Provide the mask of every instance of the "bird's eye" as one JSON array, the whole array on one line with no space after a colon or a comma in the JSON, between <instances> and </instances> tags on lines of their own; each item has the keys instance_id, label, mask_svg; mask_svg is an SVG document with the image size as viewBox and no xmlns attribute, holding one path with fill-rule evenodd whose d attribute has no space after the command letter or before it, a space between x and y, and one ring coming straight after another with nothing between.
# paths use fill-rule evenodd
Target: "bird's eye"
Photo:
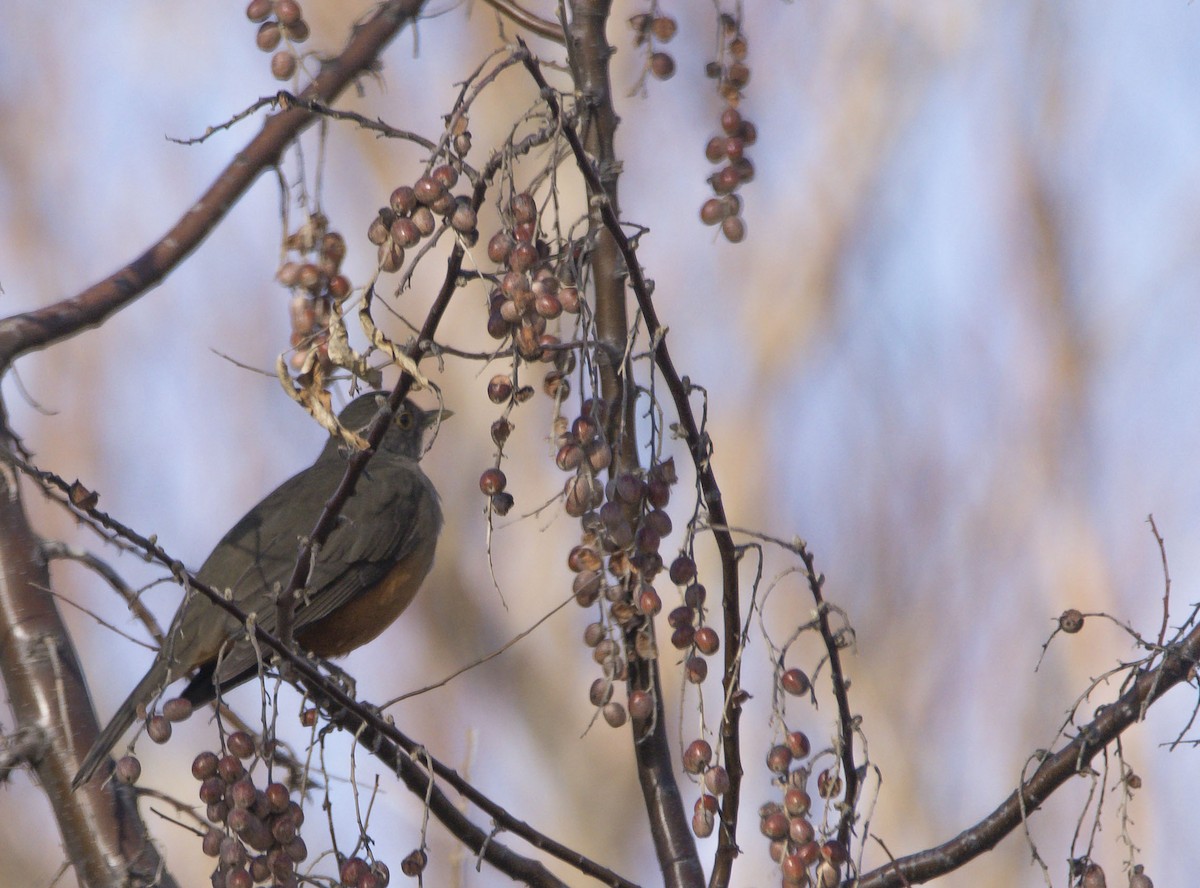
<instances>
[{"instance_id":1,"label":"bird's eye","mask_svg":"<svg viewBox=\"0 0 1200 888\"><path fill-rule=\"evenodd\" d=\"M399 427L406 430L412 427L414 423L414 417L411 411L407 410L404 410L398 414L395 420Z\"/></svg>"}]
</instances>

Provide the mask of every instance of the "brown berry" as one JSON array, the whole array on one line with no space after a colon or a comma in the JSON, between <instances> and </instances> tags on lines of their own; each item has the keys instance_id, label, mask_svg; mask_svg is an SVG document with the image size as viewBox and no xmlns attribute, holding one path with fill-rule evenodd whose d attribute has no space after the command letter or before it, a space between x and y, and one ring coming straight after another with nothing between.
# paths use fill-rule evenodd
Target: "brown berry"
<instances>
[{"instance_id":1,"label":"brown berry","mask_svg":"<svg viewBox=\"0 0 1200 888\"><path fill-rule=\"evenodd\" d=\"M370 242L377 246L382 245L387 239L389 235L389 229L388 225L384 223L383 219L377 216L371 223L368 229L367 237Z\"/></svg>"},{"instance_id":2,"label":"brown berry","mask_svg":"<svg viewBox=\"0 0 1200 888\"><path fill-rule=\"evenodd\" d=\"M240 759L250 758L255 752L255 746L253 738L247 733L243 731L237 731L230 734L226 740L226 744L231 754L235 755Z\"/></svg>"},{"instance_id":3,"label":"brown berry","mask_svg":"<svg viewBox=\"0 0 1200 888\"><path fill-rule=\"evenodd\" d=\"M532 195L526 191L513 196L510 202L510 209L515 224L528 224L536 221L537 212L536 203Z\"/></svg>"},{"instance_id":4,"label":"brown berry","mask_svg":"<svg viewBox=\"0 0 1200 888\"><path fill-rule=\"evenodd\" d=\"M218 758L216 754L210 751L204 751L196 756L192 765L192 776L198 780L204 780L215 775L217 771L218 762Z\"/></svg>"},{"instance_id":5,"label":"brown berry","mask_svg":"<svg viewBox=\"0 0 1200 888\"><path fill-rule=\"evenodd\" d=\"M803 789L792 787L787 790L784 795L784 809L792 817L803 817L811 810L811 797Z\"/></svg>"},{"instance_id":6,"label":"brown berry","mask_svg":"<svg viewBox=\"0 0 1200 888\"><path fill-rule=\"evenodd\" d=\"M589 570L578 573L573 581L572 589L577 602L582 606L590 606L598 599L602 586L602 577L598 572Z\"/></svg>"},{"instance_id":7,"label":"brown berry","mask_svg":"<svg viewBox=\"0 0 1200 888\"><path fill-rule=\"evenodd\" d=\"M789 823L787 816L781 811L775 811L768 814L760 820L760 831L767 837L771 839L784 839L788 835Z\"/></svg>"},{"instance_id":8,"label":"brown berry","mask_svg":"<svg viewBox=\"0 0 1200 888\"><path fill-rule=\"evenodd\" d=\"M487 249L488 256L491 261L497 264L505 264L514 245L512 237L505 231L499 231L489 241Z\"/></svg>"},{"instance_id":9,"label":"brown berry","mask_svg":"<svg viewBox=\"0 0 1200 888\"><path fill-rule=\"evenodd\" d=\"M493 467L484 471L480 476L479 485L481 492L489 496L502 492L505 488L507 482L504 474L499 468Z\"/></svg>"},{"instance_id":10,"label":"brown berry","mask_svg":"<svg viewBox=\"0 0 1200 888\"><path fill-rule=\"evenodd\" d=\"M580 312L580 299L578 291L575 287L563 287L557 295L564 311L573 314Z\"/></svg>"},{"instance_id":11,"label":"brown berry","mask_svg":"<svg viewBox=\"0 0 1200 888\"><path fill-rule=\"evenodd\" d=\"M295 56L289 51L285 50L281 50L274 55L271 60L271 70L272 74L276 79L281 81L290 79L295 73L297 66L297 61Z\"/></svg>"},{"instance_id":12,"label":"brown berry","mask_svg":"<svg viewBox=\"0 0 1200 888\"><path fill-rule=\"evenodd\" d=\"M730 787L730 779L728 773L724 767L718 765L708 769L705 774L704 781L706 786L710 792L717 796L722 795L728 791Z\"/></svg>"},{"instance_id":13,"label":"brown berry","mask_svg":"<svg viewBox=\"0 0 1200 888\"><path fill-rule=\"evenodd\" d=\"M217 803L223 801L226 787L225 781L220 777L214 775L203 780L198 791L198 798L207 805L212 805Z\"/></svg>"},{"instance_id":14,"label":"brown berry","mask_svg":"<svg viewBox=\"0 0 1200 888\"><path fill-rule=\"evenodd\" d=\"M264 21L272 12L272 4L271 0L250 0L246 10L246 15L249 20L256 23Z\"/></svg>"},{"instance_id":15,"label":"brown berry","mask_svg":"<svg viewBox=\"0 0 1200 888\"><path fill-rule=\"evenodd\" d=\"M598 553L593 549L587 546L580 545L573 548L568 557L568 566L571 571L577 573L584 571L599 571L603 565Z\"/></svg>"},{"instance_id":16,"label":"brown berry","mask_svg":"<svg viewBox=\"0 0 1200 888\"><path fill-rule=\"evenodd\" d=\"M842 780L839 774L833 769L827 769L818 774L817 785L818 794L824 799L828 799L833 798L841 794L843 786Z\"/></svg>"},{"instance_id":17,"label":"brown berry","mask_svg":"<svg viewBox=\"0 0 1200 888\"><path fill-rule=\"evenodd\" d=\"M710 656L716 653L719 648L719 637L714 629L708 626L704 626L695 631L694 643L699 651L706 656Z\"/></svg>"},{"instance_id":18,"label":"brown berry","mask_svg":"<svg viewBox=\"0 0 1200 888\"><path fill-rule=\"evenodd\" d=\"M511 396L513 392L513 386L511 378L502 374L496 374L489 382L487 389L488 398L495 404L501 404L507 401Z\"/></svg>"},{"instance_id":19,"label":"brown berry","mask_svg":"<svg viewBox=\"0 0 1200 888\"><path fill-rule=\"evenodd\" d=\"M729 84L737 90L741 90L745 88L750 78L750 69L744 63L738 62L734 62L728 67L726 76Z\"/></svg>"},{"instance_id":20,"label":"brown berry","mask_svg":"<svg viewBox=\"0 0 1200 888\"><path fill-rule=\"evenodd\" d=\"M700 210L700 218L703 224L711 226L721 223L727 216L726 208L724 202L719 198L714 197L705 201Z\"/></svg>"},{"instance_id":21,"label":"brown berry","mask_svg":"<svg viewBox=\"0 0 1200 888\"><path fill-rule=\"evenodd\" d=\"M395 213L406 216L412 212L417 206L416 196L413 188L407 185L401 185L394 189L389 198L389 205Z\"/></svg>"},{"instance_id":22,"label":"brown berry","mask_svg":"<svg viewBox=\"0 0 1200 888\"><path fill-rule=\"evenodd\" d=\"M785 670L780 679L780 684L784 691L793 696L802 696L808 693L810 688L810 684L809 680L803 671L796 668Z\"/></svg>"},{"instance_id":23,"label":"brown berry","mask_svg":"<svg viewBox=\"0 0 1200 888\"><path fill-rule=\"evenodd\" d=\"M794 731L788 733L785 738L785 742L792 754L794 758L804 758L808 756L811 750L810 742L806 734L800 731Z\"/></svg>"},{"instance_id":24,"label":"brown berry","mask_svg":"<svg viewBox=\"0 0 1200 888\"><path fill-rule=\"evenodd\" d=\"M1064 633L1071 634L1078 633L1083 627L1085 619L1083 614L1076 609L1072 608L1064 611L1059 618L1059 627Z\"/></svg>"},{"instance_id":25,"label":"brown berry","mask_svg":"<svg viewBox=\"0 0 1200 888\"><path fill-rule=\"evenodd\" d=\"M612 701L603 706L602 713L605 720L612 728L618 728L624 725L627 719L627 714L624 707L620 702Z\"/></svg>"},{"instance_id":26,"label":"brown berry","mask_svg":"<svg viewBox=\"0 0 1200 888\"><path fill-rule=\"evenodd\" d=\"M135 756L130 755L126 755L117 760L114 771L113 777L118 783L129 784L135 784L140 777L142 769L140 762Z\"/></svg>"},{"instance_id":27,"label":"brown berry","mask_svg":"<svg viewBox=\"0 0 1200 888\"><path fill-rule=\"evenodd\" d=\"M808 884L807 867L799 854L787 854L779 861L781 874L784 884L790 886L794 885L799 886Z\"/></svg>"},{"instance_id":28,"label":"brown berry","mask_svg":"<svg viewBox=\"0 0 1200 888\"><path fill-rule=\"evenodd\" d=\"M428 236L432 234L436 228L436 221L430 208L425 206L418 206L413 212L411 217L418 230L422 236Z\"/></svg>"},{"instance_id":29,"label":"brown berry","mask_svg":"<svg viewBox=\"0 0 1200 888\"><path fill-rule=\"evenodd\" d=\"M507 264L512 271L520 273L526 272L536 264L539 258L536 247L530 242L518 242L510 252L507 258Z\"/></svg>"},{"instance_id":30,"label":"brown berry","mask_svg":"<svg viewBox=\"0 0 1200 888\"><path fill-rule=\"evenodd\" d=\"M721 229L722 233L729 242L735 244L743 241L746 234L746 228L744 220L738 216L728 216L721 222Z\"/></svg>"},{"instance_id":31,"label":"brown berry","mask_svg":"<svg viewBox=\"0 0 1200 888\"><path fill-rule=\"evenodd\" d=\"M180 722L185 720L190 717L194 708L192 702L184 698L174 698L166 701L163 705L162 713L165 718L172 722Z\"/></svg>"},{"instance_id":32,"label":"brown berry","mask_svg":"<svg viewBox=\"0 0 1200 888\"><path fill-rule=\"evenodd\" d=\"M386 273L392 273L397 271L402 267L405 254L404 248L394 240L380 245L377 251L377 259L379 268Z\"/></svg>"},{"instance_id":33,"label":"brown berry","mask_svg":"<svg viewBox=\"0 0 1200 888\"><path fill-rule=\"evenodd\" d=\"M686 680L694 684L699 684L703 682L707 676L708 670L708 664L702 657L694 656L688 658L684 665Z\"/></svg>"},{"instance_id":34,"label":"brown berry","mask_svg":"<svg viewBox=\"0 0 1200 888\"><path fill-rule=\"evenodd\" d=\"M656 39L661 42L669 42L674 36L677 30L677 23L672 17L666 16L658 16L653 19L650 28Z\"/></svg>"},{"instance_id":35,"label":"brown berry","mask_svg":"<svg viewBox=\"0 0 1200 888\"><path fill-rule=\"evenodd\" d=\"M340 866L340 873L341 881L352 888L358 885L363 876L367 875L371 871L366 861L360 858L353 857L348 859Z\"/></svg>"},{"instance_id":36,"label":"brown berry","mask_svg":"<svg viewBox=\"0 0 1200 888\"><path fill-rule=\"evenodd\" d=\"M696 575L696 566L694 561L690 556L684 555L676 556L669 569L669 577L672 583L679 585L683 585L692 581Z\"/></svg>"},{"instance_id":37,"label":"brown berry","mask_svg":"<svg viewBox=\"0 0 1200 888\"><path fill-rule=\"evenodd\" d=\"M644 614L650 617L656 616L662 610L662 602L660 597L654 588L648 586L640 592L638 599L639 610Z\"/></svg>"},{"instance_id":38,"label":"brown berry","mask_svg":"<svg viewBox=\"0 0 1200 888\"><path fill-rule=\"evenodd\" d=\"M712 760L713 752L711 745L705 740L698 739L691 742L684 752L682 762L684 770L693 774L701 774L708 768Z\"/></svg>"},{"instance_id":39,"label":"brown berry","mask_svg":"<svg viewBox=\"0 0 1200 888\"><path fill-rule=\"evenodd\" d=\"M457 183L459 179L459 174L453 166L447 164L439 166L432 171L430 175L447 189L452 189Z\"/></svg>"},{"instance_id":40,"label":"brown berry","mask_svg":"<svg viewBox=\"0 0 1200 888\"><path fill-rule=\"evenodd\" d=\"M684 650L692 646L694 640L695 630L693 626L689 624L684 624L676 627L672 634L671 641L672 646L679 650Z\"/></svg>"},{"instance_id":41,"label":"brown berry","mask_svg":"<svg viewBox=\"0 0 1200 888\"><path fill-rule=\"evenodd\" d=\"M635 721L643 721L650 718L654 710L654 704L652 696L646 691L638 689L631 692L628 699L628 706L630 714Z\"/></svg>"},{"instance_id":42,"label":"brown berry","mask_svg":"<svg viewBox=\"0 0 1200 888\"><path fill-rule=\"evenodd\" d=\"M423 873L428 863L428 857L426 852L422 849L418 848L409 853L401 862L401 872L406 876L413 878L417 877Z\"/></svg>"},{"instance_id":43,"label":"brown berry","mask_svg":"<svg viewBox=\"0 0 1200 888\"><path fill-rule=\"evenodd\" d=\"M774 773L781 774L786 774L790 767L793 757L790 749L785 745L776 745L771 748L768 753L766 759L767 768Z\"/></svg>"},{"instance_id":44,"label":"brown berry","mask_svg":"<svg viewBox=\"0 0 1200 888\"><path fill-rule=\"evenodd\" d=\"M148 718L146 722L146 730L147 734L152 741L157 744L164 744L170 739L172 731L171 724L163 715L155 715Z\"/></svg>"},{"instance_id":45,"label":"brown berry","mask_svg":"<svg viewBox=\"0 0 1200 888\"><path fill-rule=\"evenodd\" d=\"M282 38L282 34L281 29L278 23L273 21L268 21L261 24L256 35L256 44L259 49L268 52L274 51L278 46Z\"/></svg>"},{"instance_id":46,"label":"brown berry","mask_svg":"<svg viewBox=\"0 0 1200 888\"><path fill-rule=\"evenodd\" d=\"M297 0L275 0L274 7L275 15L282 24L287 25L296 24L302 17L302 10Z\"/></svg>"},{"instance_id":47,"label":"brown berry","mask_svg":"<svg viewBox=\"0 0 1200 888\"><path fill-rule=\"evenodd\" d=\"M719 195L725 195L735 190L741 184L742 179L737 169L731 164L723 167L708 178L715 193Z\"/></svg>"},{"instance_id":48,"label":"brown berry","mask_svg":"<svg viewBox=\"0 0 1200 888\"><path fill-rule=\"evenodd\" d=\"M652 54L650 60L650 71L657 79L664 80L670 79L675 72L675 63L671 55L660 51Z\"/></svg>"},{"instance_id":49,"label":"brown berry","mask_svg":"<svg viewBox=\"0 0 1200 888\"><path fill-rule=\"evenodd\" d=\"M419 203L429 207L446 193L446 188L441 182L430 176L422 176L413 186L414 195Z\"/></svg>"},{"instance_id":50,"label":"brown berry","mask_svg":"<svg viewBox=\"0 0 1200 888\"><path fill-rule=\"evenodd\" d=\"M717 163L725 158L725 153L726 139L719 136L713 136L706 145L705 152L706 158L712 163Z\"/></svg>"},{"instance_id":51,"label":"brown berry","mask_svg":"<svg viewBox=\"0 0 1200 888\"><path fill-rule=\"evenodd\" d=\"M742 121L742 117L735 107L727 107L722 113L720 119L721 126L725 133L730 136L738 134Z\"/></svg>"}]
</instances>

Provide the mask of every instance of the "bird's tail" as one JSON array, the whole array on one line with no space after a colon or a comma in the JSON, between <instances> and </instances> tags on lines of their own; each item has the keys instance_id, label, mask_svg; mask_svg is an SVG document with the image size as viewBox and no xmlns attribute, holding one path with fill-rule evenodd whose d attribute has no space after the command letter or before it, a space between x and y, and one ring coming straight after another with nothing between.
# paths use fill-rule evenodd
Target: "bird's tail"
<instances>
[{"instance_id":1,"label":"bird's tail","mask_svg":"<svg viewBox=\"0 0 1200 888\"><path fill-rule=\"evenodd\" d=\"M72 782L72 790L76 789L91 778L135 719L138 704L148 704L169 682L168 668L165 659L159 656L148 672L117 710L90 748Z\"/></svg>"}]
</instances>

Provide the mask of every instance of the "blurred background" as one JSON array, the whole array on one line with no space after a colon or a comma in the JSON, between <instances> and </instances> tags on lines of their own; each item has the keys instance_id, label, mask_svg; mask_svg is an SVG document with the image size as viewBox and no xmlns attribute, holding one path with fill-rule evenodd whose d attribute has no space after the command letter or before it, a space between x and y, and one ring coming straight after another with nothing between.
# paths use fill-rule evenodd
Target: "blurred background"
<instances>
[{"instance_id":1,"label":"blurred background","mask_svg":"<svg viewBox=\"0 0 1200 888\"><path fill-rule=\"evenodd\" d=\"M1200 12L1194 5L872 0L789 4L759 0L744 8L752 77L742 112L758 125L757 180L744 189L747 241L732 247L700 224L696 211L709 192L704 147L723 107L702 72L716 42L710 7L674 3L676 76L629 97L644 64L624 20L645 7L619 2L612 19L624 217L649 228L640 251L680 371L707 389L715 465L732 523L807 542L857 633L851 698L883 778L870 828L897 857L945 840L990 812L1014 787L1027 756L1049 745L1089 678L1140 655L1126 633L1097 618L1038 657L1063 608L1106 612L1153 638L1162 620L1163 573L1148 514L1165 537L1172 575L1172 626L1188 615L1200 580L1200 433L1193 381L1199 372ZM100 492L100 506L196 567L228 526L277 483L311 461L324 435L269 379L220 356L268 371L288 341L287 292L272 280L280 259L279 185L265 175L208 240L167 282L100 328L21 361L3 383L5 403L38 464ZM162 234L258 128L252 120L190 148L166 140L196 136L277 88L239 3L64 2L8 4L0 44L0 314L48 305L113 272ZM628 731L592 726L586 688L598 672L580 641L588 616L572 604L487 666L390 710L401 727L527 822L646 885L659 882L632 769ZM506 471L518 505L492 537L494 588L477 473L491 464L489 367L450 360L425 366L457 413L426 459L448 516L435 570L417 604L379 640L345 660L364 698L377 702L435 681L528 628L571 593L565 558L579 531L556 507L520 520L562 488L549 456L549 402L541 395L518 413ZM1194 750L1163 748L1186 726L1196 695L1180 687L1123 740L1126 759L1144 780L1123 821L1111 790L1093 856L1118 886L1130 858L1161 886L1189 884L1193 875ZM435 136L462 80L499 41L495 16L482 4L433 3L347 103L396 126ZM364 231L394 186L416 180L423 157L412 148L339 126L328 141L320 205L350 244L346 273L361 287L376 259ZM757 638L746 659L745 788L738 886L777 882L753 811L774 795L759 764L772 740L768 652ZM56 824L25 773L0 793L2 883L51 885L62 861ZM149 664L150 654L63 603L103 720ZM1030 833L1055 885L1066 886L1072 836L1092 785L1080 777L1031 820ZM385 775L370 819L376 854L393 868L419 842L420 806ZM213 734L198 715L163 749L141 742L147 785L194 800L186 765ZM1025 837L1014 835L944 886L1045 885ZM535 98L521 75L510 73L471 118L480 159ZM137 586L162 574L105 546L25 487L37 530L100 551ZM137 635L139 629L104 583L71 564L54 565L55 591ZM459 851L433 824L429 885L508 885ZM152 813L143 809L182 884L206 884L211 865L190 835ZM334 52L369 3L308 1L312 50ZM466 289L441 325L441 339L460 348L486 348L482 290ZM339 846L355 842L348 745L334 737L329 749ZM810 614L810 598L795 575L781 578L766 615L777 639ZM411 290L390 304L418 324L432 296L441 260L430 256ZM685 741L699 732L701 712L668 666L668 707ZM823 745L832 734L831 709L790 708L787 719ZM163 583L144 597L165 624L179 600L178 589ZM767 551L763 587L795 563L786 553ZM671 510L680 529L689 513L686 470ZM305 831L313 856L328 845L314 816ZM721 700L715 677L704 690L711 728ZM715 588L716 560L702 541L699 568ZM369 791L377 767L359 755L355 777ZM318 152L311 133L304 147L310 186ZM819 652L805 647L792 665L815 668ZM244 713L257 711L254 689L241 691ZM870 839L867 865L887 859ZM299 703L284 695L285 723Z\"/></svg>"}]
</instances>

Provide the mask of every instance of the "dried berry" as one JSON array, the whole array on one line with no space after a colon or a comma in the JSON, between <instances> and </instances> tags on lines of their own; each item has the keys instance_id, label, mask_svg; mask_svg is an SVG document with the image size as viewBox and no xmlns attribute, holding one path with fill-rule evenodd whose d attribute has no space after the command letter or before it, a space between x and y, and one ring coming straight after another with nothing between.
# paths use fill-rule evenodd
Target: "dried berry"
<instances>
[{"instance_id":1,"label":"dried berry","mask_svg":"<svg viewBox=\"0 0 1200 888\"><path fill-rule=\"evenodd\" d=\"M168 700L163 704L162 715L172 722L180 722L186 720L192 714L194 707L191 701L181 697Z\"/></svg>"},{"instance_id":2,"label":"dried berry","mask_svg":"<svg viewBox=\"0 0 1200 888\"><path fill-rule=\"evenodd\" d=\"M277 79L282 81L290 79L295 73L297 66L297 61L295 56L289 51L285 50L281 50L274 55L271 60L271 71L273 76Z\"/></svg>"},{"instance_id":3,"label":"dried berry","mask_svg":"<svg viewBox=\"0 0 1200 888\"><path fill-rule=\"evenodd\" d=\"M259 49L268 52L274 51L280 43L282 38L282 32L278 23L273 21L263 22L256 35L256 44Z\"/></svg>"},{"instance_id":4,"label":"dried berry","mask_svg":"<svg viewBox=\"0 0 1200 888\"><path fill-rule=\"evenodd\" d=\"M698 739L691 742L684 752L682 762L684 770L693 774L701 774L708 768L712 760L713 752L711 745L705 740Z\"/></svg>"},{"instance_id":5,"label":"dried berry","mask_svg":"<svg viewBox=\"0 0 1200 888\"><path fill-rule=\"evenodd\" d=\"M479 485L481 492L488 496L491 496L501 492L505 489L507 481L504 473L499 468L491 467L482 473L479 480Z\"/></svg>"},{"instance_id":6,"label":"dried berry","mask_svg":"<svg viewBox=\"0 0 1200 888\"><path fill-rule=\"evenodd\" d=\"M796 668L785 670L780 679L780 684L784 691L793 696L801 696L807 694L810 688L810 684L809 680L803 671Z\"/></svg>"},{"instance_id":7,"label":"dried berry","mask_svg":"<svg viewBox=\"0 0 1200 888\"><path fill-rule=\"evenodd\" d=\"M696 630L694 640L697 649L706 656L710 656L716 653L719 648L719 637L714 629L708 626L704 626Z\"/></svg>"},{"instance_id":8,"label":"dried berry","mask_svg":"<svg viewBox=\"0 0 1200 888\"><path fill-rule=\"evenodd\" d=\"M254 755L255 749L254 739L247 733L243 731L235 731L228 736L226 740L226 745L231 753L241 759L245 759Z\"/></svg>"},{"instance_id":9,"label":"dried berry","mask_svg":"<svg viewBox=\"0 0 1200 888\"><path fill-rule=\"evenodd\" d=\"M785 745L776 745L771 748L768 753L766 759L767 768L774 773L781 774L786 774L790 767L793 757L790 749Z\"/></svg>"},{"instance_id":10,"label":"dried berry","mask_svg":"<svg viewBox=\"0 0 1200 888\"><path fill-rule=\"evenodd\" d=\"M171 724L163 715L155 715L148 718L146 722L146 733L153 742L159 744L164 744L170 739L172 732Z\"/></svg>"},{"instance_id":11,"label":"dried berry","mask_svg":"<svg viewBox=\"0 0 1200 888\"><path fill-rule=\"evenodd\" d=\"M1073 608L1064 611L1059 618L1059 627L1064 633L1073 634L1078 633L1083 627L1085 618L1081 612Z\"/></svg>"}]
</instances>

